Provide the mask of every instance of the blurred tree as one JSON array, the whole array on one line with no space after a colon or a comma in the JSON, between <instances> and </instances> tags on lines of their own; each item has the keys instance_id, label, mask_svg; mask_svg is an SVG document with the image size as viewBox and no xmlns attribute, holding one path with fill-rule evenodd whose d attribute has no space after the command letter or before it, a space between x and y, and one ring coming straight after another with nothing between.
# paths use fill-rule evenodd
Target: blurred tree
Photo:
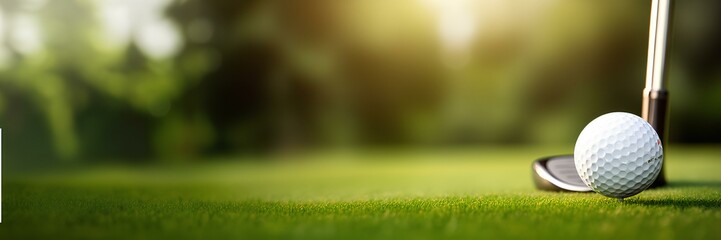
<instances>
[{"instance_id":1,"label":"blurred tree","mask_svg":"<svg viewBox=\"0 0 721 240\"><path fill-rule=\"evenodd\" d=\"M63 159L99 156L110 157L147 156L152 132L158 120L168 113L175 98L205 71L202 61L180 72L171 59L161 58L139 49L136 38L118 47L109 45L102 33L98 18L98 6L86 1L51 1L32 4L22 1L5 0L0 5L5 20L4 45L13 53L0 78L3 95L15 90L22 93L16 97L27 99L33 103L31 109L15 109L15 101L26 101L15 99L7 104L10 111L2 118L14 123L13 118L25 118L34 111L42 113L52 137L56 153ZM14 124L9 126L8 137L22 139L21 135L43 130L32 125L20 130ZM18 156L28 154L20 148L10 148L8 154ZM132 37L142 33L140 29L130 29ZM37 46L28 47L26 41L38 41ZM29 142L18 142L19 145L34 146ZM35 32L28 37L26 31ZM180 61L193 61L184 58Z\"/></svg>"},{"instance_id":2,"label":"blurred tree","mask_svg":"<svg viewBox=\"0 0 721 240\"><path fill-rule=\"evenodd\" d=\"M5 127L7 156L32 160L98 158L185 160L204 154L260 152L379 145L441 146L463 144L534 143L571 144L579 130L594 117L608 111L639 112L640 94L644 82L649 2L624 1L592 2L541 0L478 1L462 0L339 1L317 0L294 2L275 0L230 1L216 0L126 0L82 1L0 0L0 126ZM671 80L672 107L673 119L672 140L711 142L719 140L712 130L721 128L710 123L721 118L714 108L721 100L718 67L716 19L719 5L688 1L678 3L677 59L673 61Z\"/></svg>"}]
</instances>

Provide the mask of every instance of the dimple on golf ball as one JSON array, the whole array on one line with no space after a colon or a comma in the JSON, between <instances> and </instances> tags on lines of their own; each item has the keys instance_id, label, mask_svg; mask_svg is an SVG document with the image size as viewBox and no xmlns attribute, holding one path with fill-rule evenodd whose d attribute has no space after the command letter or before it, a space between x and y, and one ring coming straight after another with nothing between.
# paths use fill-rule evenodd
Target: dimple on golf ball
<instances>
[{"instance_id":1,"label":"dimple on golf ball","mask_svg":"<svg viewBox=\"0 0 721 240\"><path fill-rule=\"evenodd\" d=\"M589 123L582 131L577 140L574 151L574 160L577 172L585 184L595 191L605 196L621 199L635 195L646 189L654 182L660 171L663 161L663 149L659 136L649 123L643 119L633 114L621 112L614 112L600 116Z\"/></svg>"}]
</instances>

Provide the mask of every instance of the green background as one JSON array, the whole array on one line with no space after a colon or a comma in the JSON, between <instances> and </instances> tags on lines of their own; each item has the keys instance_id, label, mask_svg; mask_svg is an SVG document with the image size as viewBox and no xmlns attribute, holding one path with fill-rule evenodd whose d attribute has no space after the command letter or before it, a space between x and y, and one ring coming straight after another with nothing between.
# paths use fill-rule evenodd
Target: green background
<instances>
[{"instance_id":1,"label":"green background","mask_svg":"<svg viewBox=\"0 0 721 240\"><path fill-rule=\"evenodd\" d=\"M209 156L250 155L327 150L390 148L440 148L460 146L572 145L583 126L601 114L620 110L640 114L641 94L645 81L650 1L579 2L570 0L452 1L427 0L373 1L310 0L299 2L256 0L238 2L218 0L89 1L1 0L0 11L0 127L4 128L6 167L16 169L95 162L169 163L203 161ZM721 48L720 3L693 0L677 2L669 61L670 125L669 139L673 143L719 143L721 94Z\"/></svg>"}]
</instances>

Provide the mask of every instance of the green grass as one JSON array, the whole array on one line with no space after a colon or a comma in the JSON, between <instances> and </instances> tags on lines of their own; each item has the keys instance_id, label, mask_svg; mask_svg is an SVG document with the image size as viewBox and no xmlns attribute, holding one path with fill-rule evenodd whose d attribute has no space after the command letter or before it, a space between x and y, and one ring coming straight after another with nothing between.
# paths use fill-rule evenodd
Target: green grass
<instances>
[{"instance_id":1,"label":"green grass","mask_svg":"<svg viewBox=\"0 0 721 240\"><path fill-rule=\"evenodd\" d=\"M48 172L6 176L3 188L3 222L0 226L0 239L52 238L83 239L206 239L210 238L229 239L287 238L308 239L395 239L463 238L484 239L512 238L669 239L699 239L721 237L721 151L713 148L677 148L668 153L667 174L672 184L665 188L649 190L621 202L595 194L537 192L532 185L530 163L536 157L560 152L553 149L527 148L504 148L467 151L423 152L402 151L365 153L352 155L322 154L278 158L270 161L215 161L209 164L168 167L150 166L138 167L118 166Z\"/></svg>"}]
</instances>

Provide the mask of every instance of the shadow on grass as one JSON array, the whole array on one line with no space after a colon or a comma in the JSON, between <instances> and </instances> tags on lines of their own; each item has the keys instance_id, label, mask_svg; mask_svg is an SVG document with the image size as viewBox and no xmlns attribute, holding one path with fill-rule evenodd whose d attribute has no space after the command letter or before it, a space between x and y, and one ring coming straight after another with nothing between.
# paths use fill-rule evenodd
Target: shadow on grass
<instances>
[{"instance_id":1,"label":"shadow on grass","mask_svg":"<svg viewBox=\"0 0 721 240\"><path fill-rule=\"evenodd\" d=\"M663 187L663 189L667 188L671 189L680 188L696 188L700 187L711 188L715 188L719 190L721 190L721 182L707 181L671 181L673 182L669 182L667 186Z\"/></svg>"},{"instance_id":2,"label":"shadow on grass","mask_svg":"<svg viewBox=\"0 0 721 240\"><path fill-rule=\"evenodd\" d=\"M624 202L630 204L647 206L668 207L672 207L684 209L687 208L693 208L714 209L716 210L721 209L721 199L682 199L675 198L671 199L629 199Z\"/></svg>"},{"instance_id":3,"label":"shadow on grass","mask_svg":"<svg viewBox=\"0 0 721 240\"><path fill-rule=\"evenodd\" d=\"M698 198L694 197L684 198L673 197L666 199L628 199L625 203L649 206L685 208L690 208L721 209L721 198L715 198L711 197L707 198ZM667 186L658 189L680 189L703 188L710 189L717 192L721 192L721 182L703 181L672 181Z\"/></svg>"}]
</instances>

